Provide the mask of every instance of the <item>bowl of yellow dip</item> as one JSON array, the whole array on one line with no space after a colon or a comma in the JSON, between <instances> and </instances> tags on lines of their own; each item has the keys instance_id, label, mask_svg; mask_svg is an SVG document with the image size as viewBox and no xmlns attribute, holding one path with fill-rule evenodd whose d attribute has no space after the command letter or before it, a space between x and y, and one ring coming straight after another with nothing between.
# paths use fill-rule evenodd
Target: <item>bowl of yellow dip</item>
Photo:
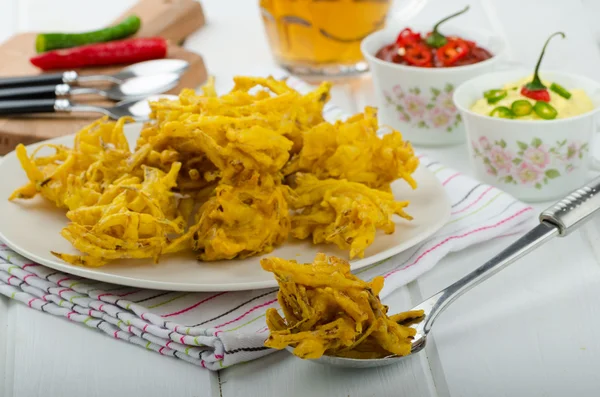
<instances>
[{"instance_id":1,"label":"bowl of yellow dip","mask_svg":"<svg viewBox=\"0 0 600 397\"><path fill-rule=\"evenodd\" d=\"M474 78L460 85L453 94L453 100L464 121L472 170L476 177L486 183L497 186L516 197L528 201L544 201L559 198L582 185L587 179L590 167L596 168L590 154L597 113L600 108L600 83L583 76L554 71L539 71L540 83L547 87L548 101L535 100L522 94L523 86L531 81L531 70L520 69L489 73ZM562 95L549 88L554 84L559 86Z\"/></svg>"},{"instance_id":2,"label":"bowl of yellow dip","mask_svg":"<svg viewBox=\"0 0 600 397\"><path fill-rule=\"evenodd\" d=\"M541 110L541 115L536 112L535 105L540 102L521 94L522 87L532 80L533 76L531 75L525 78L505 84L501 88L488 90L482 93L482 97L473 103L470 110L476 113L493 117L513 118L520 120L546 120L571 118L594 110L595 107L592 100L583 88L575 88L568 90L563 86L548 80L541 80L546 87L556 87L556 92L551 89L547 89L550 99L547 103L551 109L549 114L543 112L549 108ZM549 119L543 118L553 115L552 109L556 111L556 115ZM511 111L507 113L504 108ZM503 111L496 110L501 108Z\"/></svg>"}]
</instances>

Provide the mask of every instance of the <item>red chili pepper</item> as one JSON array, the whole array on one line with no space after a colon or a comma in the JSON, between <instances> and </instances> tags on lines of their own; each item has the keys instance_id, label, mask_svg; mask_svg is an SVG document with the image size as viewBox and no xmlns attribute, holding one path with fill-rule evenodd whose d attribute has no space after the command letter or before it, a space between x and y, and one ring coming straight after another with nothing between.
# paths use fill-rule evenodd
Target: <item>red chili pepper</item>
<instances>
[{"instance_id":1,"label":"red chili pepper","mask_svg":"<svg viewBox=\"0 0 600 397\"><path fill-rule=\"evenodd\" d=\"M531 90L529 89L525 86L523 86L520 92L522 95L529 98L537 101L550 102L550 95L547 89L535 90Z\"/></svg>"},{"instance_id":2,"label":"red chili pepper","mask_svg":"<svg viewBox=\"0 0 600 397\"><path fill-rule=\"evenodd\" d=\"M421 34L419 33L414 32L409 28L405 28L405 29L401 31L396 40L396 43L400 46L402 46L407 43L418 42L421 40Z\"/></svg>"},{"instance_id":3,"label":"red chili pepper","mask_svg":"<svg viewBox=\"0 0 600 397\"><path fill-rule=\"evenodd\" d=\"M418 43L412 43L406 50L403 57L405 61L409 64L414 66L427 67L432 67L432 54L430 49L426 46L422 44Z\"/></svg>"},{"instance_id":4,"label":"red chili pepper","mask_svg":"<svg viewBox=\"0 0 600 397\"><path fill-rule=\"evenodd\" d=\"M547 88L542 82L539 76L539 69L547 46L550 41L554 36L559 35L565 38L564 33L560 32L556 32L549 37L546 41L543 47L537 63L534 70L534 76L532 81L524 85L520 91L523 96L539 101L546 102L550 102L550 96Z\"/></svg>"},{"instance_id":5,"label":"red chili pepper","mask_svg":"<svg viewBox=\"0 0 600 397\"><path fill-rule=\"evenodd\" d=\"M465 57L469 53L470 49L468 43L461 39L448 39L447 43L441 47L437 51L437 57L444 66L451 66L459 60Z\"/></svg>"},{"instance_id":6,"label":"red chili pepper","mask_svg":"<svg viewBox=\"0 0 600 397\"><path fill-rule=\"evenodd\" d=\"M167 53L167 43L165 39L161 38L135 38L133 39L95 44L71 48L70 49L50 51L34 57L29 60L32 64L43 70L58 69L69 69L82 67L134 63L153 59L164 58Z\"/></svg>"}]
</instances>

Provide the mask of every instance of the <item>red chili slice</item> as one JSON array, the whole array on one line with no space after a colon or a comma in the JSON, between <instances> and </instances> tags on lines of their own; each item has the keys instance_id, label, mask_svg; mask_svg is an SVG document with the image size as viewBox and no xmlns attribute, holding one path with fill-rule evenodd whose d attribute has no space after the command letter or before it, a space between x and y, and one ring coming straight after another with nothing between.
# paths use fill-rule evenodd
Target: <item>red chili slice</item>
<instances>
[{"instance_id":1,"label":"red chili slice","mask_svg":"<svg viewBox=\"0 0 600 397\"><path fill-rule=\"evenodd\" d=\"M444 46L440 47L437 51L437 57L441 63L445 66L451 66L461 59L467 56L470 50L468 43L461 39L450 39Z\"/></svg>"},{"instance_id":2,"label":"red chili slice","mask_svg":"<svg viewBox=\"0 0 600 397\"><path fill-rule=\"evenodd\" d=\"M430 49L426 46L422 44L418 43L412 43L412 45L407 48L406 46L405 51L404 60L409 64L414 66L427 67L433 67L432 58L432 54Z\"/></svg>"},{"instance_id":3,"label":"red chili slice","mask_svg":"<svg viewBox=\"0 0 600 397\"><path fill-rule=\"evenodd\" d=\"M396 43L400 46L402 46L407 43L418 42L422 39L420 33L413 32L410 28L405 28L405 29L401 31L396 40Z\"/></svg>"}]
</instances>

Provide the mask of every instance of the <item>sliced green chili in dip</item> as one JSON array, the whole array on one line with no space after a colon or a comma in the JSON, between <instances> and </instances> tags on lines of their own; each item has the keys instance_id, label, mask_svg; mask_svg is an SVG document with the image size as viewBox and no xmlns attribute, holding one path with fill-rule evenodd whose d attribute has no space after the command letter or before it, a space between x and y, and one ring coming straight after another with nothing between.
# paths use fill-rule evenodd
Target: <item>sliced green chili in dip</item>
<instances>
[{"instance_id":1,"label":"sliced green chili in dip","mask_svg":"<svg viewBox=\"0 0 600 397\"><path fill-rule=\"evenodd\" d=\"M498 89L493 89L484 92L484 96L487 100L488 104L493 104L498 102L504 98L508 95L506 90Z\"/></svg>"},{"instance_id":2,"label":"sliced green chili in dip","mask_svg":"<svg viewBox=\"0 0 600 397\"><path fill-rule=\"evenodd\" d=\"M554 92L560 96L566 99L570 99L571 97L571 93L566 89L558 84L553 82L550 87L550 90Z\"/></svg>"},{"instance_id":3,"label":"sliced green chili in dip","mask_svg":"<svg viewBox=\"0 0 600 397\"><path fill-rule=\"evenodd\" d=\"M514 114L518 117L525 116L529 115L533 110L533 107L529 101L525 100L515 100L511 105L511 109Z\"/></svg>"},{"instance_id":4,"label":"sliced green chili in dip","mask_svg":"<svg viewBox=\"0 0 600 397\"><path fill-rule=\"evenodd\" d=\"M515 115L512 110L507 107L503 106L500 106L495 108L490 112L490 116L494 117L510 119L515 118Z\"/></svg>"},{"instance_id":5,"label":"sliced green chili in dip","mask_svg":"<svg viewBox=\"0 0 600 397\"><path fill-rule=\"evenodd\" d=\"M537 101L533 107L534 112L541 118L543 119L550 120L556 118L556 117L558 113L556 109L548 103L541 101Z\"/></svg>"}]
</instances>

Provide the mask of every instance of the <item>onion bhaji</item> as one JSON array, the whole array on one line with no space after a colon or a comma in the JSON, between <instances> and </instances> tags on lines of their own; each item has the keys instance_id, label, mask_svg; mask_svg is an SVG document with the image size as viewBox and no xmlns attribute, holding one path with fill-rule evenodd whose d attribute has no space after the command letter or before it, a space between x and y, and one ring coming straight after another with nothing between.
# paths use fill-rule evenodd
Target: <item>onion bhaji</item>
<instances>
[{"instance_id":1,"label":"onion bhaji","mask_svg":"<svg viewBox=\"0 0 600 397\"><path fill-rule=\"evenodd\" d=\"M191 212L193 203L189 199L181 198L171 191L175 183L181 164L175 162L167 175L157 169L143 166L144 178L142 182L136 177L124 176L104 191L95 205L80 207L67 213L67 217L71 222L60 232L73 246L86 255L74 255L52 252L56 256L70 263L78 265L99 266L110 260L121 258L153 258L156 262L163 251L174 252L170 247L172 237L183 234L187 225L187 219Z\"/></svg>"},{"instance_id":2,"label":"onion bhaji","mask_svg":"<svg viewBox=\"0 0 600 397\"><path fill-rule=\"evenodd\" d=\"M379 128L377 120L377 113L375 108L367 107L364 113L356 115L343 122L339 121L334 124L328 123L322 123L307 131L304 135L303 147L299 154L293 157L284 170L285 176L299 171L315 174L319 179L336 178L362 183L370 187L388 190L390 183L399 178L406 180L412 188L416 188L416 183L411 175L416 169L419 163L409 142L403 141L402 136L399 132L394 131L380 138L377 134Z\"/></svg>"},{"instance_id":3,"label":"onion bhaji","mask_svg":"<svg viewBox=\"0 0 600 397\"><path fill-rule=\"evenodd\" d=\"M274 248L286 241L290 228L290 214L287 203L289 194L289 187L275 181L270 177L260 177L258 173L254 173L247 181L236 181L236 185L220 184L216 189L216 193L199 209L197 224L191 229L192 235L192 248L199 253L199 259L206 261L225 259L242 258L258 254L271 252Z\"/></svg>"},{"instance_id":4,"label":"onion bhaji","mask_svg":"<svg viewBox=\"0 0 600 397\"><path fill-rule=\"evenodd\" d=\"M295 196L291 203L292 208L298 210L292 217L292 226L291 233L295 238L304 239L312 236L313 243L334 243L341 249L350 250L350 259L356 256L363 257L365 249L374 241L376 230L380 229L389 235L395 231L395 224L391 218L395 214L406 219L413 219L404 210L408 205L409 201L395 201L393 194L372 188L360 183L334 179L321 180L310 174L298 174L295 179L297 186L294 190Z\"/></svg>"},{"instance_id":5,"label":"onion bhaji","mask_svg":"<svg viewBox=\"0 0 600 397\"><path fill-rule=\"evenodd\" d=\"M361 359L380 358L393 355L408 355L411 351L412 339L417 330L398 323L411 319L418 320L423 318L423 311L410 311L387 317L388 307L382 304L378 296L383 287L384 277L376 277L370 282L365 282L351 273L349 263L339 258L318 254L312 264L303 264L278 258L266 258L261 260L262 269L273 273L279 285L278 300L283 317L276 308L267 309L266 318L270 334L264 345L276 349L282 349L288 346L294 347L293 353L302 359L315 359L325 355L330 355Z\"/></svg>"},{"instance_id":6,"label":"onion bhaji","mask_svg":"<svg viewBox=\"0 0 600 397\"><path fill-rule=\"evenodd\" d=\"M307 94L301 94L289 86L284 79L235 76L233 90L223 95L217 95L213 78L198 92L185 88L175 100L162 99L151 103L151 121L145 124L132 151L123 130L128 117L113 122L104 117L76 133L73 147L45 144L29 154L22 144L15 151L29 181L11 195L10 200L31 198L39 194L67 212L70 222L61 233L83 255L55 254L67 262L80 265L97 266L118 258L158 258L163 254L188 249L195 250L202 261L238 258L270 252L285 241L290 233L296 238L312 238L314 242L328 242L350 251L350 257L362 256L366 247L372 243L377 229L390 233L394 231L393 213L411 219L403 210L409 202L396 202L389 192L391 182L401 177L413 187L417 186L411 175L419 164L411 147L397 131L379 138L375 109L370 108L344 122L328 123L323 119L323 107L329 99L330 83L323 83ZM288 185L293 179L299 182L293 189Z\"/></svg>"}]
</instances>

